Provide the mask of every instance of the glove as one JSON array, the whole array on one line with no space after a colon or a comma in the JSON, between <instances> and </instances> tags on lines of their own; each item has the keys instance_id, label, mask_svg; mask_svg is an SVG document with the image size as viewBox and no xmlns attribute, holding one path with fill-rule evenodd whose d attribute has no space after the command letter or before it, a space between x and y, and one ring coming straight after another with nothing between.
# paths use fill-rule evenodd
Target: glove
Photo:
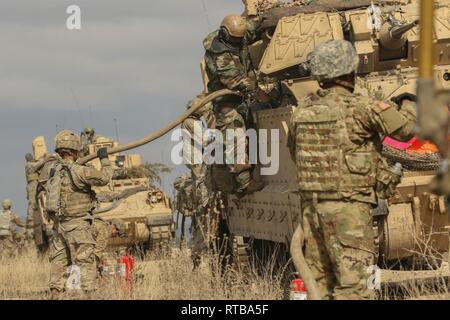
<instances>
[{"instance_id":1,"label":"glove","mask_svg":"<svg viewBox=\"0 0 450 320\"><path fill-rule=\"evenodd\" d=\"M100 160L108 158L107 148L100 148L97 152L97 156Z\"/></svg>"}]
</instances>

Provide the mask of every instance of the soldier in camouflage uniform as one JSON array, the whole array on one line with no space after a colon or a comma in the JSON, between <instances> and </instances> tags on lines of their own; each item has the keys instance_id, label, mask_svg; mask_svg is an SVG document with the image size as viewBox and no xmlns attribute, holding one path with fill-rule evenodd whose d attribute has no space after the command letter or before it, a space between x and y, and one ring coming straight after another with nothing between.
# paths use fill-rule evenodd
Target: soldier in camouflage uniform
<instances>
[{"instance_id":1,"label":"soldier in camouflage uniform","mask_svg":"<svg viewBox=\"0 0 450 320\"><path fill-rule=\"evenodd\" d=\"M25 170L27 185L27 194L28 206L27 213L26 226L27 238L30 239L33 237L34 220L34 216L37 209L37 200L36 195L37 191L39 174L39 170L44 166L45 162L45 157L43 157L39 160L35 161L34 157L29 153L25 155L26 163Z\"/></svg>"},{"instance_id":2,"label":"soldier in camouflage uniform","mask_svg":"<svg viewBox=\"0 0 450 320\"><path fill-rule=\"evenodd\" d=\"M305 257L317 281L320 293L324 299L367 299L372 297L372 291L367 287L368 267L375 264L374 258L375 252L372 219L372 211L377 204L377 192L380 185L390 187L391 182L379 173L381 143L386 135L402 141L412 138L416 115L415 105L408 101L402 104L399 108L391 102L379 101L353 93L355 74L360 60L351 43L341 40L322 43L308 57L312 77L320 82L322 89L299 103L292 116L289 133L289 144L291 155L297 166L299 186L303 209L303 225L305 236Z\"/></svg>"},{"instance_id":3,"label":"soldier in camouflage uniform","mask_svg":"<svg viewBox=\"0 0 450 320\"><path fill-rule=\"evenodd\" d=\"M93 219L92 214L96 201L95 193L91 190L91 186L103 186L109 183L113 175L113 171L105 148L99 149L97 154L103 167L100 172L92 167L76 164L81 148L80 137L71 131L66 130L59 133L55 139L55 150L60 158L54 163L49 175L49 179L47 183L47 194L46 209L50 217L54 222L54 231L55 235L50 246L50 287L53 298L58 298L60 293L64 290L69 266L78 266L80 273L80 287L84 292L89 293L96 289L95 241L93 237Z\"/></svg>"},{"instance_id":4,"label":"soldier in camouflage uniform","mask_svg":"<svg viewBox=\"0 0 450 320\"><path fill-rule=\"evenodd\" d=\"M182 215L181 231L180 240L181 245L183 245L185 241L185 221L187 217L192 217L195 212L194 203L195 199L194 182L190 174L186 174L177 178L174 183L174 187L176 191L176 209L178 213Z\"/></svg>"},{"instance_id":5,"label":"soldier in camouflage uniform","mask_svg":"<svg viewBox=\"0 0 450 320\"><path fill-rule=\"evenodd\" d=\"M177 192L176 203L177 207L177 211L186 216L191 216L195 209L193 201L194 199L193 192L194 194L193 182L192 178L190 174L184 174L175 181L174 185Z\"/></svg>"},{"instance_id":6,"label":"soldier in camouflage uniform","mask_svg":"<svg viewBox=\"0 0 450 320\"><path fill-rule=\"evenodd\" d=\"M89 144L91 144L95 141L96 137L95 134L95 130L92 128L85 128L83 132L81 134L81 150L80 154L81 156L85 156L89 154Z\"/></svg>"},{"instance_id":7,"label":"soldier in camouflage uniform","mask_svg":"<svg viewBox=\"0 0 450 320\"><path fill-rule=\"evenodd\" d=\"M247 96L256 89L256 78L252 68L245 43L245 38L247 31L247 20L239 15L228 15L224 19L219 30L209 35L204 41L204 45L206 50L205 57L206 72L209 80L208 85L209 92L213 92L224 88L240 91L243 96ZM248 110L247 104L241 99L224 97L215 101L214 110L216 121L216 128L223 132L224 136L227 129L232 129L241 128L245 133ZM233 175L234 181L234 185L233 192L239 196L256 191L262 188L260 184L252 182L250 169L252 168L248 163L248 159L245 159L245 164L228 165L229 172Z\"/></svg>"},{"instance_id":8,"label":"soldier in camouflage uniform","mask_svg":"<svg viewBox=\"0 0 450 320\"><path fill-rule=\"evenodd\" d=\"M20 219L18 215L11 211L12 207L12 203L10 199L6 199L2 201L2 206L3 210L0 213L0 258L4 257L8 258L14 255L17 251L17 245L14 238L17 232L17 227L25 227L25 223Z\"/></svg>"}]
</instances>

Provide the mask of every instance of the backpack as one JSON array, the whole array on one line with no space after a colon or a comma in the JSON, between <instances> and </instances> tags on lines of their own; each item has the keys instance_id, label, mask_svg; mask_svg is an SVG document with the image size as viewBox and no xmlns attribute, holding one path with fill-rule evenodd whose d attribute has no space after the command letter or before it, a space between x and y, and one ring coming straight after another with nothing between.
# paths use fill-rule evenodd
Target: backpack
<instances>
[{"instance_id":1,"label":"backpack","mask_svg":"<svg viewBox=\"0 0 450 320\"><path fill-rule=\"evenodd\" d=\"M56 162L50 170L46 188L46 210L48 214L57 216L61 215L62 208L61 203L61 196L62 174L62 170L67 170L70 172L66 165L60 162Z\"/></svg>"}]
</instances>

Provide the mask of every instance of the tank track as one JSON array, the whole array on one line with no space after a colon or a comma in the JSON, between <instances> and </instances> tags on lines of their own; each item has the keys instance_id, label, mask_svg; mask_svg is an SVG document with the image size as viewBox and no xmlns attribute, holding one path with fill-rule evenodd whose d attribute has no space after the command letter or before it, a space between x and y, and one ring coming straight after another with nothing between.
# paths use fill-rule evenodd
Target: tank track
<instances>
[{"instance_id":1,"label":"tank track","mask_svg":"<svg viewBox=\"0 0 450 320\"><path fill-rule=\"evenodd\" d=\"M167 231L165 227L164 229L158 228L152 228L150 238L147 244L147 249L149 253L160 253L169 252L171 248L172 240L172 236L170 231L170 227L167 227Z\"/></svg>"}]
</instances>

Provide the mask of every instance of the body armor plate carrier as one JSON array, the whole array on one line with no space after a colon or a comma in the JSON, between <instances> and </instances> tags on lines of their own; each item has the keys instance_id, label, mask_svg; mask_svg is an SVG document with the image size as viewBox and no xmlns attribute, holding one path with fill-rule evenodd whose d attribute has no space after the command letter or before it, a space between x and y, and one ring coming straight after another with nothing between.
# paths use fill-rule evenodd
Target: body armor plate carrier
<instances>
[{"instance_id":1,"label":"body armor plate carrier","mask_svg":"<svg viewBox=\"0 0 450 320\"><path fill-rule=\"evenodd\" d=\"M367 141L361 145L357 145L350 140L349 133L346 122L347 117L352 115L353 109L351 105L351 98L347 98L334 100L329 97L324 100L312 101L307 105L296 110L296 159L299 177L300 190L310 192L347 192L359 188L375 187L378 156L373 141Z\"/></svg>"}]
</instances>

